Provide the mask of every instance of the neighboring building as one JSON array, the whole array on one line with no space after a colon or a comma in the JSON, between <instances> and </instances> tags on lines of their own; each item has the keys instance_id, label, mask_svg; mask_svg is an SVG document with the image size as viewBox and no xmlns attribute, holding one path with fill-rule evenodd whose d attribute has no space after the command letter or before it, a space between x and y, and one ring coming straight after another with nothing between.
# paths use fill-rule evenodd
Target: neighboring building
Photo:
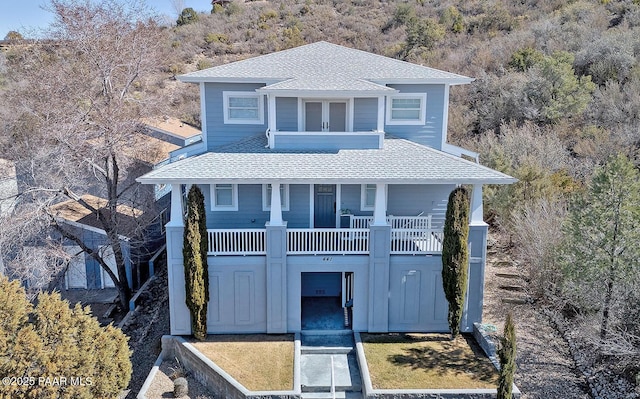
<instances>
[{"instance_id":1,"label":"neighboring building","mask_svg":"<svg viewBox=\"0 0 640 399\"><path fill-rule=\"evenodd\" d=\"M149 218L139 209L124 205L118 206L119 219L121 223L121 230L130 232L120 238L130 288L136 288L142 285L149 275L146 263L153 253L164 241L164 224L168 221L170 197L168 185L155 185L154 189L155 207L159 217ZM148 121L141 133L137 133L127 155L137 161L127 170L127 180L120 183L122 187L131 186L136 178L156 168L169 162L172 152L180 149L187 143L196 143L199 139L200 131L190 126L182 126L177 119L168 118L161 121ZM92 249L99 251L112 271L117 275L115 260L105 232L93 213L74 200L68 200L51 206L50 212L64 223ZM82 288L87 289L99 289L115 287L108 274L94 258L86 254L74 242L65 242L65 251L71 256L60 287L66 289ZM88 194L81 198L94 208L102 208L107 199ZM138 198L128 198L123 202L138 203ZM134 190L132 196L140 194Z\"/></svg>"},{"instance_id":2,"label":"neighboring building","mask_svg":"<svg viewBox=\"0 0 640 399\"><path fill-rule=\"evenodd\" d=\"M470 227L470 279L462 329L469 332L473 322L481 321L482 312L487 226L482 219L482 184L513 184L513 178L463 158L477 159L478 155L447 143L449 87L472 82L470 78L324 42L320 42L182 75L180 81L200 84L204 152L163 166L137 179L144 184L166 184L172 187L172 216L167 228L171 334L191 334L189 311L185 304L185 286L182 255L183 235L183 197L189 185L198 184L206 198L209 257L210 300L208 310L209 333L280 333L301 331L307 324L304 319L316 298L333 297L339 313L344 307L348 325L355 330L374 332L399 331L448 331L447 306L441 283L441 249L443 221L449 193L459 184L473 187Z\"/></svg>"}]
</instances>

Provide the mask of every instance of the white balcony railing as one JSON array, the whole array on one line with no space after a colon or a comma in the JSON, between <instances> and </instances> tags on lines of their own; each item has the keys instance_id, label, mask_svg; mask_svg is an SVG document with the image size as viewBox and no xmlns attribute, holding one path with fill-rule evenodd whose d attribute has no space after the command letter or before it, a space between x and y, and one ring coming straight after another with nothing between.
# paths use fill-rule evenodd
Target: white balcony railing
<instances>
[{"instance_id":1,"label":"white balcony railing","mask_svg":"<svg viewBox=\"0 0 640 399\"><path fill-rule=\"evenodd\" d=\"M369 254L369 229L344 229L322 228L317 228L313 229L287 229L287 254Z\"/></svg>"},{"instance_id":2,"label":"white balcony railing","mask_svg":"<svg viewBox=\"0 0 640 399\"><path fill-rule=\"evenodd\" d=\"M432 215L422 216L391 216L391 215L386 218L387 222L391 224L391 229L411 229L424 230L431 229ZM369 228L369 227L373 220L373 216L356 216L350 215L350 228Z\"/></svg>"},{"instance_id":3,"label":"white balcony railing","mask_svg":"<svg viewBox=\"0 0 640 399\"><path fill-rule=\"evenodd\" d=\"M442 252L443 231L432 229L392 229L391 234L391 254L438 254Z\"/></svg>"},{"instance_id":4,"label":"white balcony railing","mask_svg":"<svg viewBox=\"0 0 640 399\"><path fill-rule=\"evenodd\" d=\"M208 255L262 255L266 254L266 229L210 229L208 232Z\"/></svg>"},{"instance_id":5,"label":"white balcony railing","mask_svg":"<svg viewBox=\"0 0 640 399\"><path fill-rule=\"evenodd\" d=\"M318 255L323 254L369 254L369 244L370 232L368 228L313 228L295 228L287 230L287 254L297 255L306 254ZM266 229L209 229L208 234L208 255L214 256L221 255L266 255ZM439 229L423 228L391 228L391 254L439 254L442 250L443 231ZM366 223L359 221L355 223Z\"/></svg>"}]
</instances>

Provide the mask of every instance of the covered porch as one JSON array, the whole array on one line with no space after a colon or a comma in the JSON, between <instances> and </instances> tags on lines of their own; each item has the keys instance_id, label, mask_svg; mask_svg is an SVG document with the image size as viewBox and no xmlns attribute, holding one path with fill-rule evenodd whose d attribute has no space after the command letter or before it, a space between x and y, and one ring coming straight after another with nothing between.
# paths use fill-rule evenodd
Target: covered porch
<instances>
[{"instance_id":1,"label":"covered porch","mask_svg":"<svg viewBox=\"0 0 640 399\"><path fill-rule=\"evenodd\" d=\"M208 256L242 256L267 254L267 235L268 227L282 227L285 232L286 255L368 255L371 249L371 227L386 227L390 229L389 239L390 254L405 255L440 255L442 248L444 211L446 207L446 195L438 194L438 214L420 212L416 215L389 215L387 211L389 202L398 201L396 192L385 184L365 185L373 187L373 210L367 215L355 215L344 210L338 212L336 204L345 204L341 195L341 185L336 185L338 195L329 201L329 222L327 224L327 215L318 215L318 207L314 207L312 193L317 192L313 184L309 185L311 204L308 208L309 215L303 215L304 220L308 218L308 227L290 226L284 216L281 198L282 192L279 182L270 183L270 204L275 204L268 212L268 219L263 222L264 227L246 228L216 228L221 223L213 219L207 231ZM474 188L474 201L473 205L475 218L469 222L482 222L481 186L477 184ZM172 203L175 207L173 214L181 214L183 196L175 194ZM300 219L300 215L291 215L291 219ZM446 194L450 187L440 189ZM333 227L320 227L328 224Z\"/></svg>"}]
</instances>

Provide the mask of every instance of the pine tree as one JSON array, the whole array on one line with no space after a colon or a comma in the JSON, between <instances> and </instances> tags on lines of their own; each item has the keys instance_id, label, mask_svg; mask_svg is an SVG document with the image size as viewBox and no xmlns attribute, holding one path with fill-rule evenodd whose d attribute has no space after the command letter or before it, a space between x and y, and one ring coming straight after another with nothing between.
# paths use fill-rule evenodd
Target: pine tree
<instances>
[{"instance_id":1,"label":"pine tree","mask_svg":"<svg viewBox=\"0 0 640 399\"><path fill-rule=\"evenodd\" d=\"M600 340L606 340L614 323L629 317L626 313L637 304L637 289L634 285L640 278L640 249L638 245L640 238L640 231L637 226L640 222L640 174L631 161L624 155L619 155L610 159L608 163L595 171L585 195L577 199L571 207L565 229L567 239L563 262L566 280L563 289L573 302L583 309L597 309L601 312L600 325Z\"/></svg>"},{"instance_id":2,"label":"pine tree","mask_svg":"<svg viewBox=\"0 0 640 399\"><path fill-rule=\"evenodd\" d=\"M501 368L499 377L497 393L497 399L511 399L515 372L516 368L515 360L516 358L516 337L515 326L513 322L511 313L508 313L506 318L503 336L501 339L501 345L498 354Z\"/></svg>"},{"instance_id":3,"label":"pine tree","mask_svg":"<svg viewBox=\"0 0 640 399\"><path fill-rule=\"evenodd\" d=\"M202 340L206 338L207 332L207 307L209 299L209 287L207 253L207 236L204 197L200 189L195 185L189 190L187 201L187 217L184 235L183 253L186 290L186 302L191 314L192 333L196 339Z\"/></svg>"},{"instance_id":4,"label":"pine tree","mask_svg":"<svg viewBox=\"0 0 640 399\"><path fill-rule=\"evenodd\" d=\"M460 187L453 190L449 197L445 219L442 258L442 279L445 296L449 304L448 321L452 337L456 337L459 333L466 291L468 275L468 247L469 223L469 204L470 200L468 192L464 188Z\"/></svg>"},{"instance_id":5,"label":"pine tree","mask_svg":"<svg viewBox=\"0 0 640 399\"><path fill-rule=\"evenodd\" d=\"M43 293L38 296L38 305L34 307L28 300L24 290L16 281L10 282L0 275L0 375L33 378L26 383L4 385L0 391L0 398L36 398L40 399L77 398L116 398L128 385L132 372L128 339L120 330L112 326L101 327L96 319L90 315L89 309L77 305L73 308L56 293ZM53 377L59 377L57 385ZM49 381L39 379L50 377Z\"/></svg>"}]
</instances>

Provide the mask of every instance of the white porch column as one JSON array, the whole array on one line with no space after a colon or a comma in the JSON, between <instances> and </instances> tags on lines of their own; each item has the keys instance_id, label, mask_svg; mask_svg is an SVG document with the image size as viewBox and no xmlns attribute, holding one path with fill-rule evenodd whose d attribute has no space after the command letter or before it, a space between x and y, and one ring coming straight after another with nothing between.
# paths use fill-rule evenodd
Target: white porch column
<instances>
[{"instance_id":1,"label":"white porch column","mask_svg":"<svg viewBox=\"0 0 640 399\"><path fill-rule=\"evenodd\" d=\"M180 184L171 184L171 218L167 225L173 227L184 227L184 221L182 200L183 198Z\"/></svg>"},{"instance_id":2,"label":"white porch column","mask_svg":"<svg viewBox=\"0 0 640 399\"><path fill-rule=\"evenodd\" d=\"M281 202L280 187L280 182L271 183L271 200L270 217L269 224L272 226L279 226L283 225L282 212Z\"/></svg>"},{"instance_id":3,"label":"white porch column","mask_svg":"<svg viewBox=\"0 0 640 399\"><path fill-rule=\"evenodd\" d=\"M482 184L475 184L473 187L471 203L471 209L470 224L484 224L483 215L483 209Z\"/></svg>"},{"instance_id":4,"label":"white porch column","mask_svg":"<svg viewBox=\"0 0 640 399\"><path fill-rule=\"evenodd\" d=\"M269 140L269 148L274 148L274 139L273 134L276 130L276 98L275 94L268 94L268 118Z\"/></svg>"},{"instance_id":5,"label":"white porch column","mask_svg":"<svg viewBox=\"0 0 640 399\"><path fill-rule=\"evenodd\" d=\"M380 226L387 225L386 216L386 210L387 206L386 201L386 184L377 183L376 186L375 202L374 204L373 225Z\"/></svg>"},{"instance_id":6,"label":"white porch column","mask_svg":"<svg viewBox=\"0 0 640 399\"><path fill-rule=\"evenodd\" d=\"M377 125L377 131L381 132L384 131L385 111L385 96L379 96L378 99L378 104Z\"/></svg>"}]
</instances>

